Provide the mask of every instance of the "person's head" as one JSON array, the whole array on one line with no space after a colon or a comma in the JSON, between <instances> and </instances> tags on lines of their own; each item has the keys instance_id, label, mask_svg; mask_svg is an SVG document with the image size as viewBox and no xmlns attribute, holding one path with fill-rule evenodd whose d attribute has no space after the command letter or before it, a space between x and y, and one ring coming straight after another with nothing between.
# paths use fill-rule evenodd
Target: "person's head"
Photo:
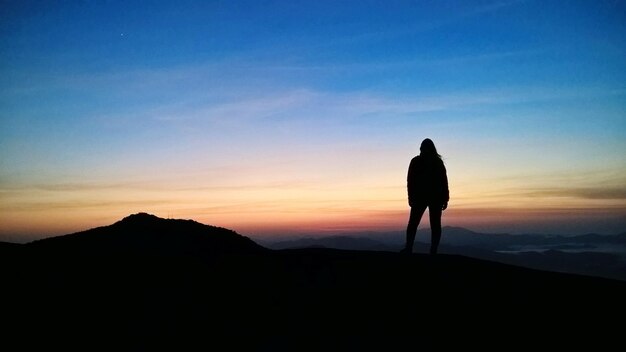
<instances>
[{"instance_id":1,"label":"person's head","mask_svg":"<svg viewBox=\"0 0 626 352\"><path fill-rule=\"evenodd\" d=\"M435 156L441 159L441 155L438 154L435 146L432 140L428 138L427 138L422 141L420 148L421 155L426 156Z\"/></svg>"}]
</instances>

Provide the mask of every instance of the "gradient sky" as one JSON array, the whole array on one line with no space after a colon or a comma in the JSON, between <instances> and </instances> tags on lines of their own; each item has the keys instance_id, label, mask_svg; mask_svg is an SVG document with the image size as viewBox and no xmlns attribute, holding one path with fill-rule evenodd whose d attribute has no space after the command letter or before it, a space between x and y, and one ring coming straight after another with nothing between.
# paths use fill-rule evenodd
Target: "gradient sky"
<instances>
[{"instance_id":1,"label":"gradient sky","mask_svg":"<svg viewBox=\"0 0 626 352\"><path fill-rule=\"evenodd\" d=\"M253 237L293 234L404 230L408 214L405 188L407 167L424 137L433 139L448 168L451 196L450 208L444 213L443 224L490 232L583 234L626 232L626 3L617 1L176 1L2 1L0 5L0 240L23 241L105 225L142 210L162 217L187 218L232 229Z\"/></svg>"}]
</instances>

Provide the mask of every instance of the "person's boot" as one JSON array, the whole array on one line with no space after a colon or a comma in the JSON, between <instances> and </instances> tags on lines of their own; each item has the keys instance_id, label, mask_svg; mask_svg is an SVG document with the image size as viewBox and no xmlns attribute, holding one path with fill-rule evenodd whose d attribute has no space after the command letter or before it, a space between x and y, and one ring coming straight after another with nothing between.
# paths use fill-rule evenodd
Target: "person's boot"
<instances>
[{"instance_id":1,"label":"person's boot","mask_svg":"<svg viewBox=\"0 0 626 352\"><path fill-rule=\"evenodd\" d=\"M441 234L433 234L431 238L431 241L430 254L433 255L437 254L437 252L441 237Z\"/></svg>"},{"instance_id":2,"label":"person's boot","mask_svg":"<svg viewBox=\"0 0 626 352\"><path fill-rule=\"evenodd\" d=\"M400 253L407 254L412 254L414 243L415 238L415 234L414 233L410 233L407 229L407 234L406 239L405 246L400 252Z\"/></svg>"}]
</instances>

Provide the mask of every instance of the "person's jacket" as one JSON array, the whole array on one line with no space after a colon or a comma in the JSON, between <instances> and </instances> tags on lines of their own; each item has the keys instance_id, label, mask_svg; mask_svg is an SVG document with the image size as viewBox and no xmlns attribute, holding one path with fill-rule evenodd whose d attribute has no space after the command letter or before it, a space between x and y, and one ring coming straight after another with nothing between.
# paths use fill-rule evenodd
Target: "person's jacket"
<instances>
[{"instance_id":1,"label":"person's jacket","mask_svg":"<svg viewBox=\"0 0 626 352\"><path fill-rule=\"evenodd\" d=\"M446 169L442 160L439 157L418 155L411 160L409 167L407 179L407 188L410 207L419 204L443 204L449 202L449 193Z\"/></svg>"}]
</instances>

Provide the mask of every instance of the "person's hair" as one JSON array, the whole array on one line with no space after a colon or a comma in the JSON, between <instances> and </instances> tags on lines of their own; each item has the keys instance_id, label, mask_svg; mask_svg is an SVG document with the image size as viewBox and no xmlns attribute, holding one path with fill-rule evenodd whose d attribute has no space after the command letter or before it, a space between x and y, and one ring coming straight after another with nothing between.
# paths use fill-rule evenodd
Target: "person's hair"
<instances>
[{"instance_id":1,"label":"person's hair","mask_svg":"<svg viewBox=\"0 0 626 352\"><path fill-rule=\"evenodd\" d=\"M427 138L422 141L420 148L421 155L426 156L433 156L438 158L441 159L441 155L437 153L436 147L435 146L432 140L428 138Z\"/></svg>"}]
</instances>

